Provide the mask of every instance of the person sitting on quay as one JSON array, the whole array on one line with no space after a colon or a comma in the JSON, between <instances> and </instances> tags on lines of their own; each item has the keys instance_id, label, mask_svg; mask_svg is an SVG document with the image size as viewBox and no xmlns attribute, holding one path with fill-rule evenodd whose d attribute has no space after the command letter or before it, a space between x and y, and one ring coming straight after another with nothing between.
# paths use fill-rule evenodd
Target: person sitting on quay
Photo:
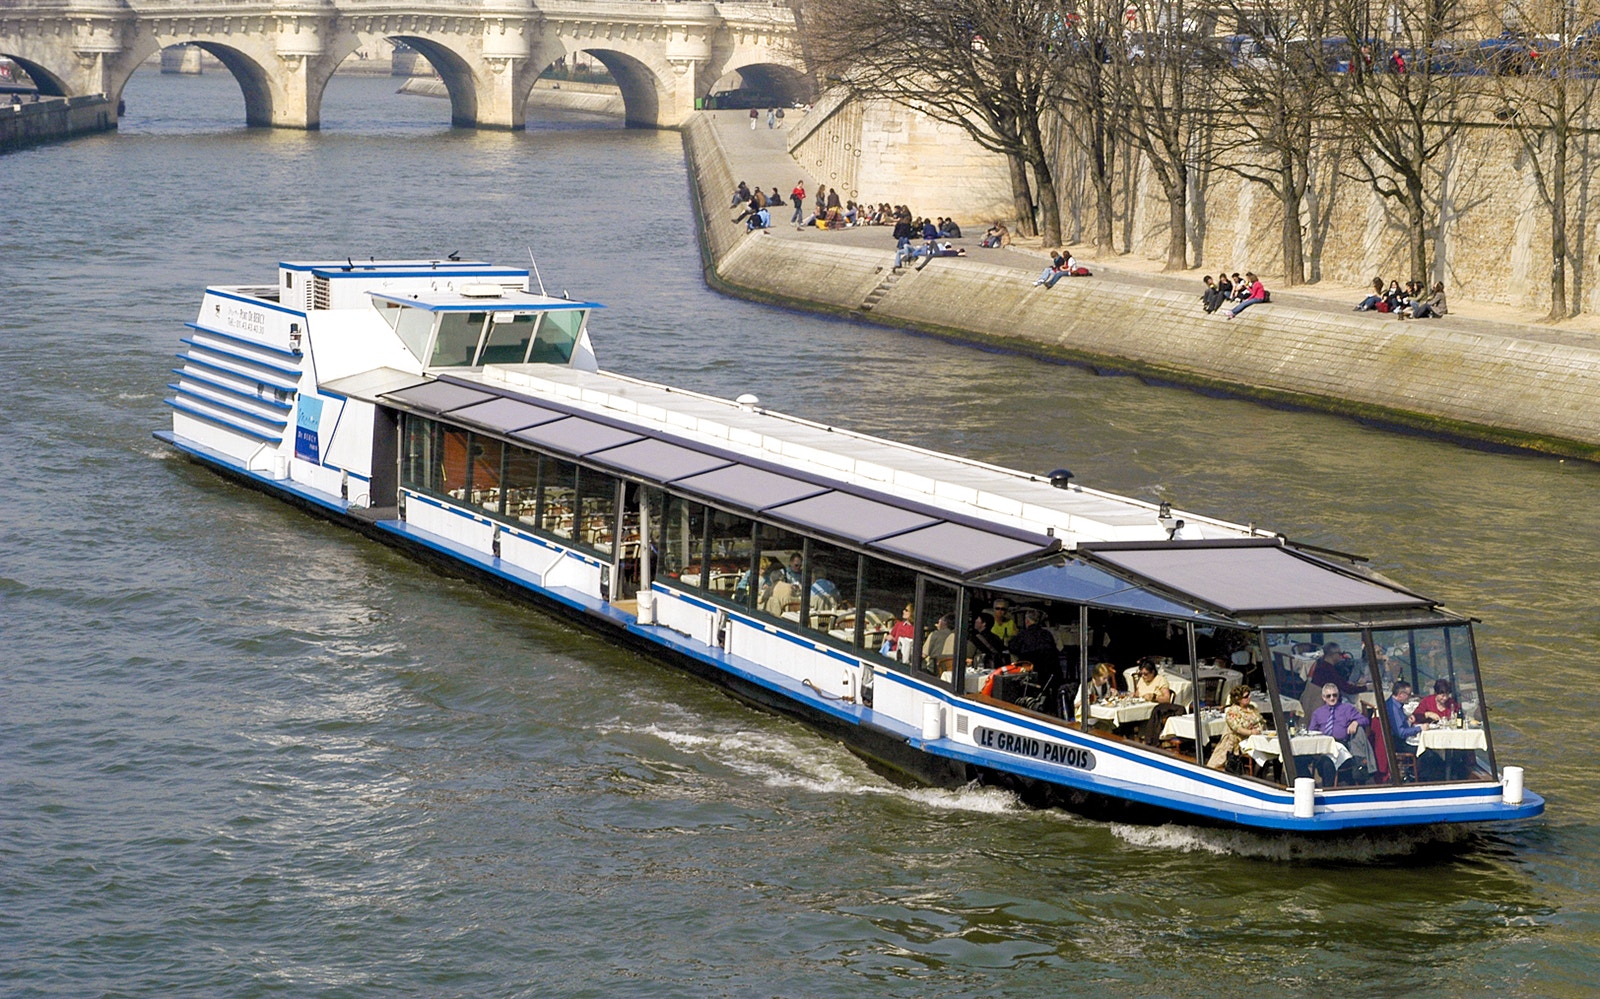
<instances>
[{"instance_id":1,"label":"person sitting on quay","mask_svg":"<svg viewBox=\"0 0 1600 999\"><path fill-rule=\"evenodd\" d=\"M1270 301L1270 296L1257 275L1252 272L1247 272L1246 278L1249 282L1247 296L1231 310L1224 314L1224 319L1232 319L1246 309L1258 304Z\"/></svg>"},{"instance_id":2,"label":"person sitting on quay","mask_svg":"<svg viewBox=\"0 0 1600 999\"><path fill-rule=\"evenodd\" d=\"M1049 250L1050 263L1033 283L1034 288L1042 285L1049 289L1062 276L1065 260L1060 249Z\"/></svg>"},{"instance_id":3,"label":"person sitting on quay","mask_svg":"<svg viewBox=\"0 0 1600 999\"><path fill-rule=\"evenodd\" d=\"M1361 303L1354 307L1354 311L1371 311L1378 310L1379 306L1384 303L1384 285L1380 275L1372 280L1372 293L1364 298Z\"/></svg>"},{"instance_id":4,"label":"person sitting on quay","mask_svg":"<svg viewBox=\"0 0 1600 999\"><path fill-rule=\"evenodd\" d=\"M745 181L740 180L733 194L729 207L736 207L743 203L748 202L751 197L751 192Z\"/></svg>"},{"instance_id":5,"label":"person sitting on quay","mask_svg":"<svg viewBox=\"0 0 1600 999\"><path fill-rule=\"evenodd\" d=\"M909 236L901 236L898 241L892 270L897 272L908 262L916 258L916 249L913 247Z\"/></svg>"},{"instance_id":6,"label":"person sitting on quay","mask_svg":"<svg viewBox=\"0 0 1600 999\"><path fill-rule=\"evenodd\" d=\"M921 234L923 239L929 241L934 241L938 239L940 234L936 225L932 220L924 218L922 221Z\"/></svg>"},{"instance_id":7,"label":"person sitting on quay","mask_svg":"<svg viewBox=\"0 0 1600 999\"><path fill-rule=\"evenodd\" d=\"M744 211L732 220L736 223L744 221L766 207L766 196L758 187L749 200Z\"/></svg>"},{"instance_id":8,"label":"person sitting on quay","mask_svg":"<svg viewBox=\"0 0 1600 999\"><path fill-rule=\"evenodd\" d=\"M1237 302L1245 300L1248 296L1248 292L1249 286L1247 282L1238 272L1234 272L1231 276L1230 280L1231 292L1231 300Z\"/></svg>"},{"instance_id":9,"label":"person sitting on quay","mask_svg":"<svg viewBox=\"0 0 1600 999\"><path fill-rule=\"evenodd\" d=\"M1234 285L1232 280L1226 272L1221 272L1217 279L1217 288L1221 295L1222 304L1225 304L1233 299Z\"/></svg>"},{"instance_id":10,"label":"person sitting on quay","mask_svg":"<svg viewBox=\"0 0 1600 999\"><path fill-rule=\"evenodd\" d=\"M1395 317L1399 320L1411 318L1417 319L1435 318L1448 314L1444 282L1439 282L1434 285L1432 293L1425 298L1415 297L1409 306L1403 308Z\"/></svg>"},{"instance_id":11,"label":"person sitting on quay","mask_svg":"<svg viewBox=\"0 0 1600 999\"><path fill-rule=\"evenodd\" d=\"M948 239L958 239L962 238L962 233L960 227L953 219L945 218L941 218L938 223L938 229L940 237Z\"/></svg>"},{"instance_id":12,"label":"person sitting on quay","mask_svg":"<svg viewBox=\"0 0 1600 999\"><path fill-rule=\"evenodd\" d=\"M770 228L771 222L769 209L762 207L750 216L746 223L746 231L750 232L758 229L765 230Z\"/></svg>"},{"instance_id":13,"label":"person sitting on quay","mask_svg":"<svg viewBox=\"0 0 1600 999\"><path fill-rule=\"evenodd\" d=\"M1207 313L1213 313L1226 301L1226 296L1218 286L1215 279L1208 274L1203 277L1205 287L1201 296L1203 311Z\"/></svg>"},{"instance_id":14,"label":"person sitting on quay","mask_svg":"<svg viewBox=\"0 0 1600 999\"><path fill-rule=\"evenodd\" d=\"M777 186L773 186L771 193L767 197L767 207L771 208L776 207L780 207L784 205L781 195Z\"/></svg>"},{"instance_id":15,"label":"person sitting on quay","mask_svg":"<svg viewBox=\"0 0 1600 999\"><path fill-rule=\"evenodd\" d=\"M980 242L980 246L986 248L1005 248L1011 244L1011 235L1007 226L1001 221L996 220L989 228Z\"/></svg>"}]
</instances>

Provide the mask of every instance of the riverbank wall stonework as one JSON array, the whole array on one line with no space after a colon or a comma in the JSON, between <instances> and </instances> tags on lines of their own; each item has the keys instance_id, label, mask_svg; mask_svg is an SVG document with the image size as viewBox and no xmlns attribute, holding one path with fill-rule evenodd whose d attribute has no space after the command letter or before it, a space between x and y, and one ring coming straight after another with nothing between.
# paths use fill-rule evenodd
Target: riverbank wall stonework
<instances>
[{"instance_id":1,"label":"riverbank wall stonework","mask_svg":"<svg viewBox=\"0 0 1600 999\"><path fill-rule=\"evenodd\" d=\"M115 129L117 117L114 108L103 95L71 98L47 98L34 102L15 104L0 104L0 153L43 143L63 140L78 135Z\"/></svg>"},{"instance_id":2,"label":"riverbank wall stonework","mask_svg":"<svg viewBox=\"0 0 1600 999\"><path fill-rule=\"evenodd\" d=\"M1036 289L1019 269L976 258L939 258L895 274L887 251L758 233L706 221L722 219L739 167L711 121L697 114L682 126L690 181L701 223L701 242L707 276L715 286L747 297L908 327L951 338L1068 359L1096 366L1462 437L1600 460L1600 349L1579 343L1444 328L1427 322L1374 324L1365 316L1309 311L1276 304L1250 309L1230 321L1199 311L1194 294L1104 280L1062 281L1052 290Z\"/></svg>"}]
</instances>

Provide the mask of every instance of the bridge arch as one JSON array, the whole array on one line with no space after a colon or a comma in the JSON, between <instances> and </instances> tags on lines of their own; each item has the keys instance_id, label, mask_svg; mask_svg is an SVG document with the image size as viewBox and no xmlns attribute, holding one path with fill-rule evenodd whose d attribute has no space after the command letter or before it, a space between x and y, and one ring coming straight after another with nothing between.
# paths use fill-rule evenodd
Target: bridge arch
<instances>
[{"instance_id":1,"label":"bridge arch","mask_svg":"<svg viewBox=\"0 0 1600 999\"><path fill-rule=\"evenodd\" d=\"M0 55L9 59L24 70L32 80L40 95L62 97L74 96L70 91L66 82L59 76L37 62L7 51L0 51Z\"/></svg>"},{"instance_id":2,"label":"bridge arch","mask_svg":"<svg viewBox=\"0 0 1600 999\"><path fill-rule=\"evenodd\" d=\"M634 128L657 128L662 126L664 105L669 105L675 92L666 87L659 72L635 56L615 49L593 48L578 50L591 56L605 66L617 84L623 100L626 126Z\"/></svg>"},{"instance_id":3,"label":"bridge arch","mask_svg":"<svg viewBox=\"0 0 1600 999\"><path fill-rule=\"evenodd\" d=\"M713 93L734 89L747 92L775 106L790 106L812 102L815 97L815 86L810 76L792 65L772 62L752 62L741 65L724 67L723 75L711 84L708 92Z\"/></svg>"},{"instance_id":4,"label":"bridge arch","mask_svg":"<svg viewBox=\"0 0 1600 999\"><path fill-rule=\"evenodd\" d=\"M403 42L418 51L440 76L450 98L452 126L472 127L478 124L478 84L471 65L460 53L435 39L409 34L386 35L390 40Z\"/></svg>"}]
</instances>

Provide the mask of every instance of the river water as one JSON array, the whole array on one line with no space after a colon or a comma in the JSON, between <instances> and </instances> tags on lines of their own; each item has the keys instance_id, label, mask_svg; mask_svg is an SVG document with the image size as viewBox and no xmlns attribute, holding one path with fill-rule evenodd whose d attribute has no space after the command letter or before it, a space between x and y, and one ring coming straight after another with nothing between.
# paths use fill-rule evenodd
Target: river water
<instances>
[{"instance_id":1,"label":"river water","mask_svg":"<svg viewBox=\"0 0 1600 999\"><path fill-rule=\"evenodd\" d=\"M811 996L1590 995L1600 970L1595 561L1600 542L1596 467L1458 445L727 299L703 286L679 138L568 115L534 121L523 135L452 131L445 102L395 96L391 80L335 79L318 135L246 130L238 87L222 73L184 79L140 72L120 132L0 158L0 428L0 993L30 995ZM162 450L149 433L170 423L162 392L203 284L270 281L277 259L461 254L516 264L532 246L549 287L609 303L591 327L606 366L852 427L1030 469L1071 468L1082 482L1282 530L1305 541L1368 554L1399 578L1485 619L1479 635L1501 762L1522 764L1550 808L1539 822L1404 852L1359 842L1307 851L1280 839L1177 827L1124 827L1022 808L1004 793L903 788L802 726L755 711L684 675L232 484Z\"/></svg>"}]
</instances>

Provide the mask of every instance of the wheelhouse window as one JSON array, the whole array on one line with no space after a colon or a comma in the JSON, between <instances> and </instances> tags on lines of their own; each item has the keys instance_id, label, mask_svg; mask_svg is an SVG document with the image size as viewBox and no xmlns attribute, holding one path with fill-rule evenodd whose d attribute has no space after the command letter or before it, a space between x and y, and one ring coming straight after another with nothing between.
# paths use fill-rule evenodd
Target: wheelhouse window
<instances>
[{"instance_id":1,"label":"wheelhouse window","mask_svg":"<svg viewBox=\"0 0 1600 999\"><path fill-rule=\"evenodd\" d=\"M500 311L492 313L488 331L482 351L477 360L478 365L523 363L538 322L537 314L518 314Z\"/></svg>"},{"instance_id":2,"label":"wheelhouse window","mask_svg":"<svg viewBox=\"0 0 1600 999\"><path fill-rule=\"evenodd\" d=\"M1426 781L1490 779L1495 772L1473 641L1468 624L1415 629L1373 630L1372 641L1381 665L1381 680L1388 693L1382 714L1392 730L1395 768L1400 779Z\"/></svg>"},{"instance_id":3,"label":"wheelhouse window","mask_svg":"<svg viewBox=\"0 0 1600 999\"><path fill-rule=\"evenodd\" d=\"M434 327L434 314L428 310L412 307L391 305L379 308L380 314L388 321L409 351L421 362L427 357L427 345Z\"/></svg>"},{"instance_id":4,"label":"wheelhouse window","mask_svg":"<svg viewBox=\"0 0 1600 999\"><path fill-rule=\"evenodd\" d=\"M487 317L487 312L444 312L441 316L429 366L472 366Z\"/></svg>"},{"instance_id":5,"label":"wheelhouse window","mask_svg":"<svg viewBox=\"0 0 1600 999\"><path fill-rule=\"evenodd\" d=\"M588 310L582 309L557 309L545 313L540 323L528 359L530 363L565 364L569 362Z\"/></svg>"}]
</instances>

